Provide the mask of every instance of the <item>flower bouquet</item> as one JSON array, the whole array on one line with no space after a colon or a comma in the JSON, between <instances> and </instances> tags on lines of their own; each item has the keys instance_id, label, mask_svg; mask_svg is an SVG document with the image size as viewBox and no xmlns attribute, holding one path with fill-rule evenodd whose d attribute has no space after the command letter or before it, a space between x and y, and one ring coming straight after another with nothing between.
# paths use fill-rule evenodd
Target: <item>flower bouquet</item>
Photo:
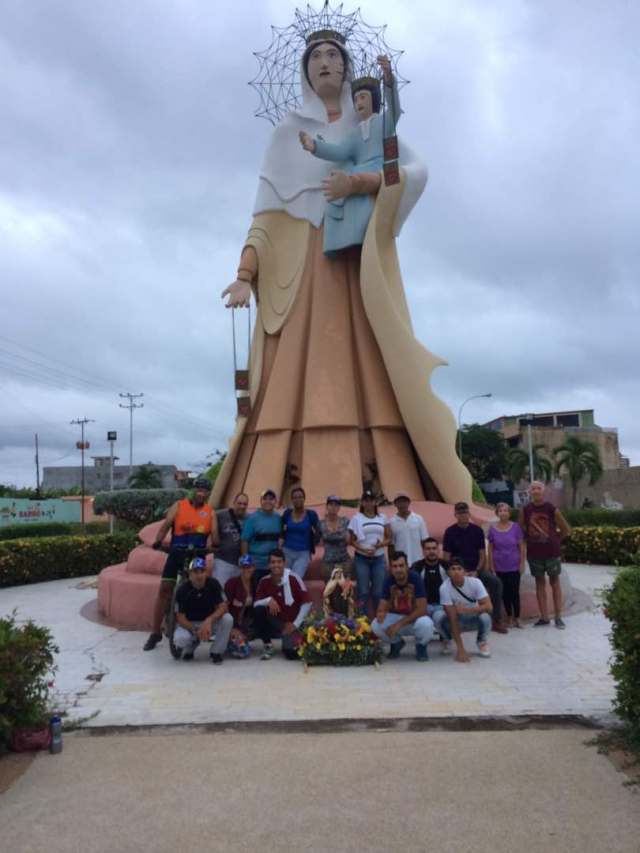
<instances>
[{"instance_id":1,"label":"flower bouquet","mask_svg":"<svg viewBox=\"0 0 640 853\"><path fill-rule=\"evenodd\" d=\"M332 665L336 666L369 665L378 663L382 657L382 646L372 630L367 617L351 618L336 614L325 618L319 617L308 620L301 627L301 641L298 647L298 655L308 665Z\"/></svg>"}]
</instances>

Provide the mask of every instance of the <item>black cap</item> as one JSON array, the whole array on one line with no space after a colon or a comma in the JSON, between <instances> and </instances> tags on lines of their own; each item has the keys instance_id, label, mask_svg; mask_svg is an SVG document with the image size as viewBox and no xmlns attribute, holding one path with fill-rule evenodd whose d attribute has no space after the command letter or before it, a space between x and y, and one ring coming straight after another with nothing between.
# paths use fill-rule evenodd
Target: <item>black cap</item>
<instances>
[{"instance_id":1,"label":"black cap","mask_svg":"<svg viewBox=\"0 0 640 853\"><path fill-rule=\"evenodd\" d=\"M373 491L369 490L364 490L361 497L361 500L370 499L376 500L377 498Z\"/></svg>"}]
</instances>

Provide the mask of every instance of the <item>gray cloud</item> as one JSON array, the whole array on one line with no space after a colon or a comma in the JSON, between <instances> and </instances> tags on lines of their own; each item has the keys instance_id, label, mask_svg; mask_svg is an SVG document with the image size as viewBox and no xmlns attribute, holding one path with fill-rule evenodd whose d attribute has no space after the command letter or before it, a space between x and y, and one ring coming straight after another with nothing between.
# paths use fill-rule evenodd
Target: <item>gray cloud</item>
<instances>
[{"instance_id":1,"label":"gray cloud","mask_svg":"<svg viewBox=\"0 0 640 853\"><path fill-rule=\"evenodd\" d=\"M251 51L267 46L270 24L288 24L296 4L192 1L161 5L149 2L96 4L59 0L54 16L45 3L6 4L0 41L2 121L0 128L0 276L5 320L0 331L0 481L33 482L33 431L39 431L44 460L73 459L76 434L67 421L85 414L98 422L90 428L96 452L105 451L105 430L117 427L126 438L127 414L117 406L119 390L144 391L145 408L136 413L136 459L190 465L224 444L233 427L231 328L218 294L232 277L249 219L268 124L252 117L257 98L247 84L256 66ZM402 72L413 81L403 92L402 135L421 151L430 168L429 186L398 242L417 337L451 364L435 373L433 386L454 409L468 395L492 390L493 398L470 403L464 419L481 420L516 411L595 407L599 424L620 426L621 449L640 462L637 380L639 160L632 149L639 135L640 71L635 42L640 12L630 3L480 1L407 3L367 2L362 14L373 23L387 22L389 42L406 50Z\"/></svg>"}]
</instances>

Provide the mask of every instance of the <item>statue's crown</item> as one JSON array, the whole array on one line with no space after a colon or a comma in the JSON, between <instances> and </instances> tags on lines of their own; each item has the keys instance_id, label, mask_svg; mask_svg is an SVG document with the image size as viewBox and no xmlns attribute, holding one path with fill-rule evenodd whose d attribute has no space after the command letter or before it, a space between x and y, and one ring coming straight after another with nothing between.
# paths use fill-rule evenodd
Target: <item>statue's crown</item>
<instances>
[{"instance_id":1,"label":"statue's crown","mask_svg":"<svg viewBox=\"0 0 640 853\"><path fill-rule=\"evenodd\" d=\"M306 44L307 46L315 42L334 41L342 45L346 45L346 37L335 29L319 29L308 34L305 38Z\"/></svg>"}]
</instances>

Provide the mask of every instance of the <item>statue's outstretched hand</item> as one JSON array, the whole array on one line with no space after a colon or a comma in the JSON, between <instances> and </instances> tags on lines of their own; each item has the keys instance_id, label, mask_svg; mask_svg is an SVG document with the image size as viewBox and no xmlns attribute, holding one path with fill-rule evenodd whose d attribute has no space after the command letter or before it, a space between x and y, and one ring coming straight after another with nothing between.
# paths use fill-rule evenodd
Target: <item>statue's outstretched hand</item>
<instances>
[{"instance_id":1,"label":"statue's outstretched hand","mask_svg":"<svg viewBox=\"0 0 640 853\"><path fill-rule=\"evenodd\" d=\"M334 201L340 198L345 197L351 194L351 184L349 176L344 171L334 170L329 176L322 181L323 194L328 201Z\"/></svg>"},{"instance_id":2,"label":"statue's outstretched hand","mask_svg":"<svg viewBox=\"0 0 640 853\"><path fill-rule=\"evenodd\" d=\"M244 307L248 307L250 303L251 290L251 286L249 282L238 279L222 291L221 297L224 299L227 295L229 297L225 307L229 308Z\"/></svg>"},{"instance_id":3,"label":"statue's outstretched hand","mask_svg":"<svg viewBox=\"0 0 640 853\"><path fill-rule=\"evenodd\" d=\"M316 147L316 143L310 135L304 131L299 131L299 138L303 148L310 153L314 153Z\"/></svg>"},{"instance_id":4,"label":"statue's outstretched hand","mask_svg":"<svg viewBox=\"0 0 640 853\"><path fill-rule=\"evenodd\" d=\"M393 82L393 74L389 58L385 55L379 55L377 58L377 62L381 69L383 73L384 81L386 85L391 85Z\"/></svg>"}]
</instances>

